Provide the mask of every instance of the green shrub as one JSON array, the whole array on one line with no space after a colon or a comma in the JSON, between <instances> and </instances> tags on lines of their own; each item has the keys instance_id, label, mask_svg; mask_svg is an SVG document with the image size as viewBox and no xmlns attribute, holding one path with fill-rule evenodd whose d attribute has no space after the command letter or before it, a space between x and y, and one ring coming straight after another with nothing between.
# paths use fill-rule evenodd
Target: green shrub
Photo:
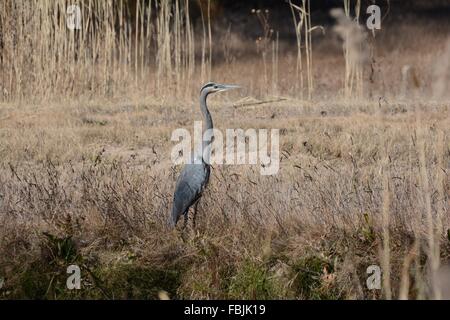
<instances>
[{"instance_id":1,"label":"green shrub","mask_svg":"<svg viewBox=\"0 0 450 320\"><path fill-rule=\"evenodd\" d=\"M232 278L231 278L228 290L229 294L229 298L234 299L274 299L278 297L278 289L275 283L269 275L269 273L264 266L250 261L246 261Z\"/></svg>"}]
</instances>

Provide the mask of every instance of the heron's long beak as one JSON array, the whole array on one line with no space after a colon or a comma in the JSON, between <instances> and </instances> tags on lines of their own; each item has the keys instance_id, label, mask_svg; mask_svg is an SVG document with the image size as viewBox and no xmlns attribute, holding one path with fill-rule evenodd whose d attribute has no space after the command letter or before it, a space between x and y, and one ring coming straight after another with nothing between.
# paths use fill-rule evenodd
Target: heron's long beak
<instances>
[{"instance_id":1,"label":"heron's long beak","mask_svg":"<svg viewBox=\"0 0 450 320\"><path fill-rule=\"evenodd\" d=\"M221 92L233 89L241 88L241 86L235 85L227 85L224 84L220 85L220 86L218 91Z\"/></svg>"}]
</instances>

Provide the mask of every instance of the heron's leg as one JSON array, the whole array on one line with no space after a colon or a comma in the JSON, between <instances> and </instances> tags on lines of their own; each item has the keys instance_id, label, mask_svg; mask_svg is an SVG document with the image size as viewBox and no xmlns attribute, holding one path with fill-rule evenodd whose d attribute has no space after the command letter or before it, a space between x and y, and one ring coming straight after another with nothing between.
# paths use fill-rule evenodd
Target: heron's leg
<instances>
[{"instance_id":1,"label":"heron's leg","mask_svg":"<svg viewBox=\"0 0 450 320\"><path fill-rule=\"evenodd\" d=\"M188 222L188 209L184 214L184 219L183 230L186 229Z\"/></svg>"},{"instance_id":2,"label":"heron's leg","mask_svg":"<svg viewBox=\"0 0 450 320\"><path fill-rule=\"evenodd\" d=\"M199 201L198 199L194 205L193 223L193 227L195 230L196 224L196 218L198 209L198 205Z\"/></svg>"}]
</instances>

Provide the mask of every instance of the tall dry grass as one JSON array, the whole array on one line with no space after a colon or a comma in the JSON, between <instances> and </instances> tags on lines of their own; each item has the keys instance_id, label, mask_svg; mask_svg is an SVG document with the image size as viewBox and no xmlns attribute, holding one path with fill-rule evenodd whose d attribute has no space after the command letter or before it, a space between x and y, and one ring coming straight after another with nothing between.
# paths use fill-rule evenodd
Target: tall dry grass
<instances>
[{"instance_id":1,"label":"tall dry grass","mask_svg":"<svg viewBox=\"0 0 450 320\"><path fill-rule=\"evenodd\" d=\"M289 1L289 3L291 10L294 24L297 43L296 75L296 89L299 83L299 89L302 99L303 97L303 93L304 77L306 77L307 89L307 95L308 99L311 99L314 91L313 59L312 44L312 32L317 29L324 28L320 26L312 26L311 15L311 5L309 0L302 0L301 6L298 6ZM303 69L303 63L306 64L306 73ZM305 55L305 63L303 61L303 55Z\"/></svg>"},{"instance_id":2,"label":"tall dry grass","mask_svg":"<svg viewBox=\"0 0 450 320\"><path fill-rule=\"evenodd\" d=\"M285 49L290 46L272 25L270 9L254 9L260 28L257 39L240 39L231 50L229 42L236 37L237 26L227 25L228 31L215 28L212 13L216 3L209 1L201 1L200 19L196 21L191 16L191 10L198 3L187 0L138 0L133 7L128 5L129 1L102 1L86 0L73 2L81 8L81 30L70 30L66 24L68 2L62 0L54 1L6 1L2 2L0 16L1 52L0 97L2 101L44 101L66 98L71 99L105 97L120 97L132 94L161 100L174 98L188 100L195 96L201 83L217 78L232 82L246 83L247 94L262 98L268 95L289 96L305 100L320 99L324 94L321 85L336 82L336 74L324 79L324 66L313 63L313 56L321 59L321 52L312 52L313 38L325 41L332 32L321 35L316 30L326 31L322 26L316 26L312 20L309 1L284 3L286 10L291 10L293 22L292 35L298 49L293 58L287 49L280 54L280 47ZM367 39L363 21L359 21L361 2L356 0L354 8L351 2L346 0L343 4L343 11L333 11L337 18L336 30L343 40L344 70L337 66L336 73L342 72L343 99L366 98L369 90L364 90L365 69L369 67L368 60ZM442 52L442 63L437 63L429 81L420 81L420 86L429 82L434 97L444 100L448 79L446 53ZM383 76L379 79L385 92L397 96L399 89L385 83L391 77L395 80L397 75ZM421 69L414 78L429 77L421 66L416 65L413 69ZM410 90L404 89L401 94L410 96ZM263 77L253 77L260 69ZM373 43L374 47L382 47L384 43ZM234 34L228 33L232 27ZM255 51L260 60L253 55ZM251 16L250 12L242 14Z\"/></svg>"},{"instance_id":3,"label":"tall dry grass","mask_svg":"<svg viewBox=\"0 0 450 320\"><path fill-rule=\"evenodd\" d=\"M30 119L25 116L29 110L10 110L13 116L3 121L0 172L0 251L0 272L6 279L1 298L157 298L155 290L163 289L173 298L203 298L398 299L434 298L447 287L439 288L446 270L434 265L438 250L440 264L445 267L450 257L448 206L449 183L448 175L448 120L441 117L444 110L424 113L420 121L422 126L435 128L415 133L416 119L413 113L392 114L386 104L370 113L361 111L349 113L344 103L333 111L337 116L317 116L318 111L327 103L305 110L288 102L253 108L241 108L235 117L223 104L214 104L211 109L219 128L279 127L282 159L279 175L261 176L256 166L213 166L210 185L201 201L196 230L170 231L166 224L178 169L170 161L170 144L167 139L175 123L191 124L190 107L182 104L169 108L160 105L100 106L93 102L81 110L68 106L57 106L52 110L41 110ZM64 290L65 265L73 263L83 266L83 289L77 293ZM366 289L366 267L379 264L383 271L383 291ZM430 251L429 204L433 218L434 249ZM272 118L272 114L280 110L285 113ZM426 188L424 173L429 182Z\"/></svg>"},{"instance_id":4,"label":"tall dry grass","mask_svg":"<svg viewBox=\"0 0 450 320\"><path fill-rule=\"evenodd\" d=\"M202 40L201 63L197 67L195 59L196 50L193 26L189 14L190 1L185 0L163 1L136 1L135 12L131 12L125 1L77 1L73 3L81 8L81 30L72 30L67 27L66 21L68 2L62 1L3 1L0 19L0 28L2 37L1 66L2 100L9 100L30 98L47 100L54 96L76 97L83 94L88 97L102 95L109 96L123 94L131 89L140 90L149 94L169 95L173 93L177 96L186 98L191 93L193 77L200 70L202 83L211 77L211 27L209 13L202 17L204 33L199 36Z\"/></svg>"},{"instance_id":5,"label":"tall dry grass","mask_svg":"<svg viewBox=\"0 0 450 320\"><path fill-rule=\"evenodd\" d=\"M65 18L67 1L3 1L0 5L0 95L2 102L0 124L0 275L7 275L6 288L0 291L1 298L157 298L161 288L173 298L301 298L311 299L370 298L402 299L445 298L448 291L444 281L450 257L448 102L444 101L449 63L428 70L424 51L411 58L419 77L431 79L430 89L438 102L402 100L365 100L365 34L359 20L361 1L357 1L352 15L351 1L343 1L343 11L334 11L344 50L336 57L329 58L315 46L313 64L313 24L309 1L285 4L292 14L296 42L291 56L277 30L273 30L270 10L253 10L259 26L257 41L236 42L253 53L242 59L224 45L224 62L216 61L219 39L231 39L236 35L215 33L212 17L212 1L203 1L199 25L190 17L191 0L139 1L129 10L124 1L78 1L82 14L82 30L68 30ZM202 201L197 229L186 234L168 231L166 222L178 169L168 161L172 128L191 125L199 85L214 78L248 84L249 101L211 100L211 108L218 128L281 128L281 173L272 177L261 177L256 167L214 167L211 184ZM66 293L61 276L67 263L80 263L87 274L81 293ZM383 269L383 291L370 291L365 287L366 267L378 263ZM397 67L381 80L391 79L392 90L382 94L397 93L403 58L386 63ZM266 96L288 94L295 99L265 103ZM133 95L144 97L144 103L135 103L129 99L113 100ZM343 88L343 100L325 94ZM411 89L405 84L402 95L411 97Z\"/></svg>"}]
</instances>

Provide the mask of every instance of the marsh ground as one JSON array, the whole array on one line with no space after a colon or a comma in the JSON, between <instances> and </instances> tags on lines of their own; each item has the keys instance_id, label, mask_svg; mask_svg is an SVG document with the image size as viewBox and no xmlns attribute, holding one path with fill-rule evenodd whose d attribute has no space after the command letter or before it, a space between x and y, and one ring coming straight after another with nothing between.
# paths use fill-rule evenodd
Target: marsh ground
<instances>
[{"instance_id":1,"label":"marsh ground","mask_svg":"<svg viewBox=\"0 0 450 320\"><path fill-rule=\"evenodd\" d=\"M448 101L449 65L448 24L403 17L387 25L371 44L371 62L364 66L364 97L345 97L343 91L345 66L341 42L329 27L324 36L314 35L313 47L315 92L311 100L299 92L295 71L296 44L280 41L277 62L264 59L253 42L239 34L226 34L217 39L215 58L226 62L212 64L212 76L214 81L241 84L245 89L211 97L210 104L215 126L222 130L229 128L280 129L280 171L274 176L262 176L257 165L213 165L210 184L202 199L196 229L189 226L186 231L168 229L166 225L179 166L170 162L171 134L175 128L193 129L193 121L201 118L196 98L201 77L191 80L182 97L162 90L158 93L151 77L139 85L113 79L116 94L104 96L101 86L77 94L76 78L69 96L62 90L50 99L44 94L57 88L46 88L45 75L29 90L45 95L10 97L2 85L4 101L0 105L0 275L5 280L0 295L2 299L19 298L77 299L86 298L168 298L301 299L325 299L420 298L449 297L450 227L449 213L450 105ZM66 267L71 263L81 266L82 290L68 291ZM383 271L382 290L368 290L366 269L372 265L379 265Z\"/></svg>"},{"instance_id":2,"label":"marsh ground","mask_svg":"<svg viewBox=\"0 0 450 320\"><path fill-rule=\"evenodd\" d=\"M448 148L449 106L445 104L423 105L405 102L396 104L358 103L305 103L287 101L241 107L230 102L215 102L211 108L217 128L280 128L280 172L273 176L261 176L258 166L213 166L211 183L201 203L197 228L183 233L170 231L166 224L178 167L170 162L171 132L175 126L191 129L192 115L200 115L196 105L104 104L34 108L18 107L2 109L2 163L1 167L2 251L1 269L7 280L2 292L3 297L41 297L156 298L159 291L166 290L171 298L362 298L381 297L381 293L368 292L365 287L366 267L382 262L382 205L388 196L392 290L398 296L404 262L410 257L411 297L428 294L427 264L426 201L429 196L434 217L441 216L441 256L444 261L449 258L450 239L444 237L448 228ZM83 265L83 290L74 294L64 290L65 266L72 263ZM424 192L420 169L426 167L429 190ZM383 176L388 178L388 195L384 194ZM426 163L421 163L420 152L426 154Z\"/></svg>"}]
</instances>

